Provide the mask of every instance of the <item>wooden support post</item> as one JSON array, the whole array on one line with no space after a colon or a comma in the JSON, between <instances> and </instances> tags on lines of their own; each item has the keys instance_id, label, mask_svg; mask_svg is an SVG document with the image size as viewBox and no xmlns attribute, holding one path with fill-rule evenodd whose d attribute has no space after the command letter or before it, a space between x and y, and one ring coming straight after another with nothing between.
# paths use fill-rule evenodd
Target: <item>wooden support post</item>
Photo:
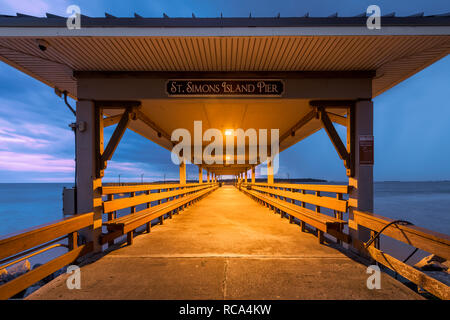
<instances>
[{"instance_id":1,"label":"wooden support post","mask_svg":"<svg viewBox=\"0 0 450 320\"><path fill-rule=\"evenodd\" d=\"M179 183L182 184L186 184L186 165L184 159L183 159L179 166Z\"/></svg>"},{"instance_id":2,"label":"wooden support post","mask_svg":"<svg viewBox=\"0 0 450 320\"><path fill-rule=\"evenodd\" d=\"M68 240L68 244L69 250L73 250L77 248L78 246L78 232L73 232L69 234Z\"/></svg>"},{"instance_id":3,"label":"wooden support post","mask_svg":"<svg viewBox=\"0 0 450 320\"><path fill-rule=\"evenodd\" d=\"M306 230L305 222L304 221L300 221L300 225L302 233L303 232L307 231Z\"/></svg>"},{"instance_id":4,"label":"wooden support post","mask_svg":"<svg viewBox=\"0 0 450 320\"><path fill-rule=\"evenodd\" d=\"M271 159L268 159L267 162L267 182L268 184L272 184L274 183L273 168L273 164Z\"/></svg>"},{"instance_id":5,"label":"wooden support post","mask_svg":"<svg viewBox=\"0 0 450 320\"><path fill-rule=\"evenodd\" d=\"M160 223L162 226L164 221L164 216L161 216L159 217Z\"/></svg>"},{"instance_id":6,"label":"wooden support post","mask_svg":"<svg viewBox=\"0 0 450 320\"><path fill-rule=\"evenodd\" d=\"M163 202L160 202L163 200L159 199L158 201L158 205L159 205ZM158 193L161 193L161 189L158 189Z\"/></svg>"},{"instance_id":7,"label":"wooden support post","mask_svg":"<svg viewBox=\"0 0 450 320\"><path fill-rule=\"evenodd\" d=\"M306 203L303 201L302 200L301 206L304 208L306 208ZM302 195L303 194L306 194L306 191L305 190L301 190Z\"/></svg>"},{"instance_id":8,"label":"wooden support post","mask_svg":"<svg viewBox=\"0 0 450 320\"><path fill-rule=\"evenodd\" d=\"M320 210L320 206L316 205L315 208L316 206L315 211L318 213L322 212ZM316 191L315 194L317 197L320 197L320 191Z\"/></svg>"},{"instance_id":9,"label":"wooden support post","mask_svg":"<svg viewBox=\"0 0 450 320\"><path fill-rule=\"evenodd\" d=\"M319 244L323 244L324 242L324 235L322 230L317 229L317 233Z\"/></svg>"},{"instance_id":10,"label":"wooden support post","mask_svg":"<svg viewBox=\"0 0 450 320\"><path fill-rule=\"evenodd\" d=\"M203 183L203 170L201 166L197 167L199 168L199 175L198 180L199 178L199 183Z\"/></svg>"},{"instance_id":11,"label":"wooden support post","mask_svg":"<svg viewBox=\"0 0 450 320\"><path fill-rule=\"evenodd\" d=\"M108 215L108 221L110 221L114 219L115 219L115 211L113 212L109 212ZM113 194L109 194L107 197L107 200L110 201L114 200L114 196Z\"/></svg>"},{"instance_id":12,"label":"wooden support post","mask_svg":"<svg viewBox=\"0 0 450 320\"><path fill-rule=\"evenodd\" d=\"M127 234L127 245L132 245L133 243L133 241L134 231L129 231Z\"/></svg>"},{"instance_id":13,"label":"wooden support post","mask_svg":"<svg viewBox=\"0 0 450 320\"><path fill-rule=\"evenodd\" d=\"M136 210L135 206L131 206L130 209L130 213L132 214L136 212ZM135 192L131 192L130 195L131 199L133 197L135 197Z\"/></svg>"},{"instance_id":14,"label":"wooden support post","mask_svg":"<svg viewBox=\"0 0 450 320\"><path fill-rule=\"evenodd\" d=\"M354 106L350 108L348 117L349 124L347 132L347 149L351 151L351 155L354 159L354 176L349 178L349 186L351 186L349 197L349 221L354 220L353 210L373 212L373 165L361 163L360 159L359 144L359 138L362 136L373 136L373 105L372 101L366 100L356 102ZM351 228L349 222L349 230L351 238L363 242L367 242L370 237L370 230L362 226L357 226L357 230ZM353 248L358 248L357 244L353 243ZM365 253L358 250L361 254Z\"/></svg>"},{"instance_id":15,"label":"wooden support post","mask_svg":"<svg viewBox=\"0 0 450 320\"><path fill-rule=\"evenodd\" d=\"M81 214L89 212L94 212L94 222L92 227L81 230L79 235L87 242L93 241L93 252L100 252L102 247L99 241L102 231L102 205L101 190L102 182L99 173L99 168L101 160L101 155L103 151L103 134L102 113L101 109L96 107L93 101L82 100L77 102L77 133L76 137L77 141L76 145L77 163L77 213Z\"/></svg>"},{"instance_id":16,"label":"wooden support post","mask_svg":"<svg viewBox=\"0 0 450 320\"><path fill-rule=\"evenodd\" d=\"M252 166L251 171L251 180L252 184L255 184L256 183L255 170L256 172L255 167L256 166Z\"/></svg>"},{"instance_id":17,"label":"wooden support post","mask_svg":"<svg viewBox=\"0 0 450 320\"><path fill-rule=\"evenodd\" d=\"M148 222L146 225L146 232L149 233L151 232L151 222Z\"/></svg>"},{"instance_id":18,"label":"wooden support post","mask_svg":"<svg viewBox=\"0 0 450 320\"><path fill-rule=\"evenodd\" d=\"M150 208L151 206L151 202L147 202L146 204L146 208ZM145 192L146 195L150 195L150 190L148 190L146 191Z\"/></svg>"}]
</instances>

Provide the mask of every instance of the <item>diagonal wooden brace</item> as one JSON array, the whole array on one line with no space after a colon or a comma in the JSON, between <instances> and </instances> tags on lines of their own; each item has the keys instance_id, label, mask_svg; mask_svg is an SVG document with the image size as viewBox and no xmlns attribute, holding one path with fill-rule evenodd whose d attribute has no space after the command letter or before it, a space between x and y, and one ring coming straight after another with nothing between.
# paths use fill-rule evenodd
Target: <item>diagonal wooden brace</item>
<instances>
[{"instance_id":1,"label":"diagonal wooden brace","mask_svg":"<svg viewBox=\"0 0 450 320\"><path fill-rule=\"evenodd\" d=\"M325 109L319 107L319 113L321 121L324 127L326 132L334 146L339 156L344 162L344 166L348 169L350 169L350 155L347 150L345 146L341 140Z\"/></svg>"},{"instance_id":2,"label":"diagonal wooden brace","mask_svg":"<svg viewBox=\"0 0 450 320\"><path fill-rule=\"evenodd\" d=\"M107 166L107 161L111 160L112 156L114 153L128 126L131 119L136 120L136 115L132 108L127 108L121 117L119 122L112 135L103 153L102 153L99 165L99 171L100 169L99 175L103 177L103 172Z\"/></svg>"}]
</instances>

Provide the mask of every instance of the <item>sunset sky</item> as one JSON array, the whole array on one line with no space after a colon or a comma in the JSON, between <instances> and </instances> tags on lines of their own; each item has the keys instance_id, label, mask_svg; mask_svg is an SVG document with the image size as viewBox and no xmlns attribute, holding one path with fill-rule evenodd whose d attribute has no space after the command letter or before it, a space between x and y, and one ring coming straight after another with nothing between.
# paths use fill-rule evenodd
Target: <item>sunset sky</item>
<instances>
[{"instance_id":1,"label":"sunset sky","mask_svg":"<svg viewBox=\"0 0 450 320\"><path fill-rule=\"evenodd\" d=\"M389 180L450 180L450 57L448 56L374 99L374 120L375 156L374 177L376 181ZM66 107L63 100L55 95L53 89L0 61L0 182L73 182L74 160L74 136L68 125L75 120L73 115ZM198 17L218 17L222 12L225 17L245 17L251 12L253 17L274 16L300 16L308 12L313 16L328 16L336 12L341 16L351 16L364 12L369 4L380 5L383 15L395 11L399 17L424 11L426 15L450 12L450 2L446 0L412 1L289 1L268 1L264 0L244 1L181 0L177 1L100 1L0 0L0 14L13 14L17 12L44 17L46 12L66 16L66 8L73 3L81 7L81 13L90 16L104 16L104 11L120 17L133 16L134 11L145 17L161 17L163 12L172 17L190 17L193 11ZM139 181L141 173L147 181L178 178L178 168L170 162L170 152L131 131L127 131L106 171L105 181L116 181L120 173L122 181ZM280 154L279 178L320 178L337 181L346 181L345 170L325 132L322 130ZM188 180L197 178L197 167L188 166ZM106 131L107 136L114 129L110 127ZM340 133L344 132L342 127L337 126ZM74 107L76 101L70 100Z\"/></svg>"}]
</instances>

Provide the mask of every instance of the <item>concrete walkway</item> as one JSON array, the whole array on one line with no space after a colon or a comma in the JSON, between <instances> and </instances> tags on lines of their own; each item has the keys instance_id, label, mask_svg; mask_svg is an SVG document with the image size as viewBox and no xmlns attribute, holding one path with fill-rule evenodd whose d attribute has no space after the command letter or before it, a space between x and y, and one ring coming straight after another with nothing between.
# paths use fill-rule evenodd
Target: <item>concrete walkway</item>
<instances>
[{"instance_id":1,"label":"concrete walkway","mask_svg":"<svg viewBox=\"0 0 450 320\"><path fill-rule=\"evenodd\" d=\"M311 234L301 232L299 227L257 203L233 187L226 186L219 189L195 205L166 221L164 225L154 227L150 233L137 236L132 246L120 248L81 268L81 290L68 290L66 286L67 275L61 276L29 296L28 299L420 299L420 296L387 275L382 274L381 290L369 290L366 286L366 267L330 246L318 244L317 238Z\"/></svg>"}]
</instances>

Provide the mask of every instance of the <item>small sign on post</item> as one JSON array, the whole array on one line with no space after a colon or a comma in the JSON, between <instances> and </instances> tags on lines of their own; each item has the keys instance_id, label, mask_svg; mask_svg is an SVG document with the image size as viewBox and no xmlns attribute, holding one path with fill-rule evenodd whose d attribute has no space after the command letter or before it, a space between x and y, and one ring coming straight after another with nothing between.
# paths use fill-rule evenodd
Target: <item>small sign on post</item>
<instances>
[{"instance_id":1,"label":"small sign on post","mask_svg":"<svg viewBox=\"0 0 450 320\"><path fill-rule=\"evenodd\" d=\"M373 165L374 163L374 139L373 135L363 135L359 136L359 164L362 165Z\"/></svg>"}]
</instances>

